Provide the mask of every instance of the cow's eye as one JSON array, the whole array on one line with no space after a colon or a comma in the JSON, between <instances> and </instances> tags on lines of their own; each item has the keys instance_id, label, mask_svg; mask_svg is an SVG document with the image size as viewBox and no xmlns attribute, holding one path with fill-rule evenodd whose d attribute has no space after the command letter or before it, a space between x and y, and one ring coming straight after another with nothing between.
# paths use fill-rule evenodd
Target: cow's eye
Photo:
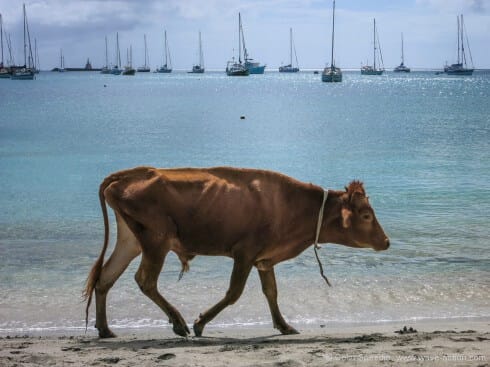
<instances>
[{"instance_id":1,"label":"cow's eye","mask_svg":"<svg viewBox=\"0 0 490 367\"><path fill-rule=\"evenodd\" d=\"M370 213L366 212L362 214L361 213L361 218L365 221L371 221L372 219L372 215Z\"/></svg>"}]
</instances>

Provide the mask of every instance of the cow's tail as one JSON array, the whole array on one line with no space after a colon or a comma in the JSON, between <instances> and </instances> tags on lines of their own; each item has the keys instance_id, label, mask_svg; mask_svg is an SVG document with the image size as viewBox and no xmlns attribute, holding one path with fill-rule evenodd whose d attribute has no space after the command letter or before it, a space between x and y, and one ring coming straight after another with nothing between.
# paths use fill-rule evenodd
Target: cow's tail
<instances>
[{"instance_id":1,"label":"cow's tail","mask_svg":"<svg viewBox=\"0 0 490 367\"><path fill-rule=\"evenodd\" d=\"M91 304L93 294L96 284L99 279L101 272L104 260L105 253L107 249L108 245L109 237L109 225L107 209L106 202L104 194L105 189L114 181L114 176L109 176L104 180L100 186L99 191L99 198L103 216L104 226L104 241L102 250L97 260L94 264L87 278L85 288L83 292L83 298L87 301L86 308L86 331L88 324L88 318L89 308Z\"/></svg>"}]
</instances>

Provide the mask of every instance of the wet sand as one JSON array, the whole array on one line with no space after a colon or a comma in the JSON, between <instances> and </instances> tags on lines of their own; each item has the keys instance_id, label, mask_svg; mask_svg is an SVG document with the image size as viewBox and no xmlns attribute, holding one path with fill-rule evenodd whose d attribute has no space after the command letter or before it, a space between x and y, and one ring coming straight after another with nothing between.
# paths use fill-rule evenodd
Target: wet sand
<instances>
[{"instance_id":1,"label":"wet sand","mask_svg":"<svg viewBox=\"0 0 490 367\"><path fill-rule=\"evenodd\" d=\"M279 366L283 367L304 366L394 366L402 365L419 366L490 366L490 321L468 322L461 321L448 323L421 323L380 325L356 327L333 328L313 326L309 328L300 329L301 334L289 336L278 335L273 329L261 328L207 329L203 337L180 338L173 335L170 329L145 331L119 331L119 337L110 339L100 339L93 333L74 335L10 335L0 337L0 366L156 366ZM406 325L407 332L403 331Z\"/></svg>"}]
</instances>

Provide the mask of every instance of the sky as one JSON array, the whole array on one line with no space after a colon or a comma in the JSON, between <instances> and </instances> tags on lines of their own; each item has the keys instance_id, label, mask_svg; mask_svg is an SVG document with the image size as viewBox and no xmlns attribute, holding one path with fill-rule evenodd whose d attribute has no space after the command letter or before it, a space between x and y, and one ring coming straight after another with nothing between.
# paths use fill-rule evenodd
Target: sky
<instances>
[{"instance_id":1,"label":"sky","mask_svg":"<svg viewBox=\"0 0 490 367\"><path fill-rule=\"evenodd\" d=\"M60 49L64 49L65 67L82 67L89 57L93 67L101 67L105 62L105 45L104 36L108 36L110 64L115 61L115 32L119 32L121 53L124 65L127 49L131 44L133 51L133 67L141 66L144 62L144 48L143 35L147 35L150 63L152 70L163 63L163 33L166 29L174 69L190 69L198 60L198 32L202 31L202 39L205 67L209 69L224 69L227 61L238 52L238 13L241 12L246 43L250 56L274 70L289 61L289 28L293 27L293 36L300 69L320 69L330 62L332 15L332 0L102 0L25 0L31 37L37 39L41 69L48 70L59 65ZM475 68L490 68L490 0L336 0L335 63L342 68L359 68L362 63L372 63L372 22L376 20L385 67L390 70L401 62L401 32L404 38L405 64L413 68L441 68L447 62L456 62L457 48L457 14L463 14L473 60ZM23 61L22 0L0 0L4 31L10 34L15 60Z\"/></svg>"}]
</instances>

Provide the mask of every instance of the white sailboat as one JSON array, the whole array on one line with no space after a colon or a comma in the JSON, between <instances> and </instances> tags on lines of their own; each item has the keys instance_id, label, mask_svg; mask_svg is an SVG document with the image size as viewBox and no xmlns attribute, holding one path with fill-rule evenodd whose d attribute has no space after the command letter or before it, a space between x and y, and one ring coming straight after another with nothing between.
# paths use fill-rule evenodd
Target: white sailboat
<instances>
[{"instance_id":1,"label":"white sailboat","mask_svg":"<svg viewBox=\"0 0 490 367\"><path fill-rule=\"evenodd\" d=\"M204 73L205 69L204 68L204 64L202 48L201 32L199 30L199 61L197 64L193 65L192 69L193 70L188 73L196 73L201 74L199 73Z\"/></svg>"},{"instance_id":2,"label":"white sailboat","mask_svg":"<svg viewBox=\"0 0 490 367\"><path fill-rule=\"evenodd\" d=\"M11 76L11 79L18 80L33 80L35 75L34 70L32 50L30 39L29 29L27 19L25 4L23 4L24 31L24 64L22 68L15 70Z\"/></svg>"},{"instance_id":3,"label":"white sailboat","mask_svg":"<svg viewBox=\"0 0 490 367\"><path fill-rule=\"evenodd\" d=\"M404 49L403 36L403 32L401 35L401 64L394 69L393 71L396 72L409 72L411 71L410 68L404 65Z\"/></svg>"},{"instance_id":4,"label":"white sailboat","mask_svg":"<svg viewBox=\"0 0 490 367\"><path fill-rule=\"evenodd\" d=\"M132 67L132 47L131 44L129 50L127 50L127 63L122 73L122 75L128 75L132 76L135 75L136 70Z\"/></svg>"},{"instance_id":5,"label":"white sailboat","mask_svg":"<svg viewBox=\"0 0 490 367\"><path fill-rule=\"evenodd\" d=\"M235 62L234 55L231 60L227 62L226 70L227 76L248 76L250 73L249 69L242 63L241 55L242 49L241 40L242 42L242 30L241 19L241 15L239 12L239 17L238 48L239 57L238 58L238 62Z\"/></svg>"},{"instance_id":6,"label":"white sailboat","mask_svg":"<svg viewBox=\"0 0 490 367\"><path fill-rule=\"evenodd\" d=\"M464 34L465 29L463 19L462 13L457 19L458 32L457 39L458 48L457 57L457 63L450 65L446 65L443 71L449 75L460 75L465 76L472 75L474 70L472 58L467 36L465 40ZM467 59L464 45L466 41L468 48L471 63L471 67L468 66Z\"/></svg>"},{"instance_id":7,"label":"white sailboat","mask_svg":"<svg viewBox=\"0 0 490 367\"><path fill-rule=\"evenodd\" d=\"M148 54L147 45L146 34L144 34L144 66L138 67L137 70L139 72L150 72L149 62L149 58Z\"/></svg>"},{"instance_id":8,"label":"white sailboat","mask_svg":"<svg viewBox=\"0 0 490 367\"><path fill-rule=\"evenodd\" d=\"M295 46L294 48L293 37L293 32L291 27L290 30L290 61L288 65L280 66L279 68L279 72L285 72L290 73L299 72L298 61ZM293 49L294 51L295 58L296 64L296 66L293 66Z\"/></svg>"},{"instance_id":9,"label":"white sailboat","mask_svg":"<svg viewBox=\"0 0 490 367\"><path fill-rule=\"evenodd\" d=\"M334 33L335 27L335 0L333 0L332 23L332 32L331 55L331 59L330 66L325 67L322 74L322 82L342 82L342 73L341 69L335 66L334 57L334 47L335 31Z\"/></svg>"},{"instance_id":10,"label":"white sailboat","mask_svg":"<svg viewBox=\"0 0 490 367\"><path fill-rule=\"evenodd\" d=\"M101 69L100 73L103 74L111 74L111 69L109 68L108 55L108 49L107 36L105 36L105 64Z\"/></svg>"},{"instance_id":11,"label":"white sailboat","mask_svg":"<svg viewBox=\"0 0 490 367\"><path fill-rule=\"evenodd\" d=\"M156 70L157 73L171 73L172 71L172 67L170 53L168 45L167 37L167 33L165 29L164 32L164 63L161 67Z\"/></svg>"},{"instance_id":12,"label":"white sailboat","mask_svg":"<svg viewBox=\"0 0 490 367\"><path fill-rule=\"evenodd\" d=\"M118 31L116 34L116 61L115 65L111 68L111 74L116 75L120 75L122 71L121 66L121 61L119 44Z\"/></svg>"},{"instance_id":13,"label":"white sailboat","mask_svg":"<svg viewBox=\"0 0 490 367\"><path fill-rule=\"evenodd\" d=\"M2 14L0 14L0 47L1 51L0 70L0 78L10 78L10 71L6 66L4 63L4 56L3 35L3 25Z\"/></svg>"},{"instance_id":14,"label":"white sailboat","mask_svg":"<svg viewBox=\"0 0 490 367\"><path fill-rule=\"evenodd\" d=\"M374 18L373 23L373 65L368 65L362 66L361 71L361 75L381 75L385 72L384 68L383 61L380 44L379 39L376 28L376 21ZM378 66L375 64L378 60Z\"/></svg>"}]
</instances>

